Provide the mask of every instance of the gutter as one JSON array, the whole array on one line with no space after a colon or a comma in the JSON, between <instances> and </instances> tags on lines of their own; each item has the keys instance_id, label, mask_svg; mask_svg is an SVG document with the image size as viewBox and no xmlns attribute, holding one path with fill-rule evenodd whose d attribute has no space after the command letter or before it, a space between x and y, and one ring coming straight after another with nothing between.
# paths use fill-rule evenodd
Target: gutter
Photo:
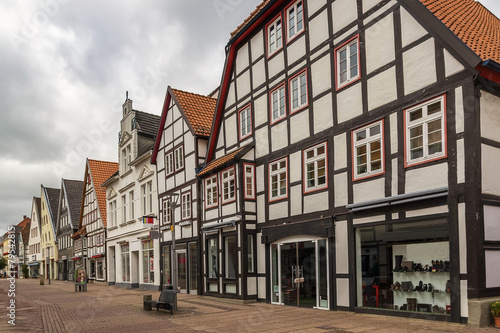
<instances>
[{"instance_id":1,"label":"gutter","mask_svg":"<svg viewBox=\"0 0 500 333\"><path fill-rule=\"evenodd\" d=\"M481 65L482 66L495 71L498 72L500 72L500 64L490 59L487 60L482 62Z\"/></svg>"}]
</instances>

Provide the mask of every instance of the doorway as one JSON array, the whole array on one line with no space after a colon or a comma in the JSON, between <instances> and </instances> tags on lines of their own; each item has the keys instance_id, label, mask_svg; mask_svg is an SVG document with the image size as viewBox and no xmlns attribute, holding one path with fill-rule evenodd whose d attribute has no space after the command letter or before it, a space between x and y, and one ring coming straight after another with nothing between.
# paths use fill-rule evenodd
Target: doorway
<instances>
[{"instance_id":1,"label":"doorway","mask_svg":"<svg viewBox=\"0 0 500 333\"><path fill-rule=\"evenodd\" d=\"M180 250L176 251L177 260L178 278L178 286L180 290L183 294L187 292L187 273L186 254L186 250L184 249L185 250Z\"/></svg>"},{"instance_id":2,"label":"doorway","mask_svg":"<svg viewBox=\"0 0 500 333\"><path fill-rule=\"evenodd\" d=\"M328 308L328 296L329 292L328 275L328 261L326 247L326 240L322 239L318 240L311 240L299 241L275 244L271 245L272 285L273 286L271 303L308 308Z\"/></svg>"}]
</instances>

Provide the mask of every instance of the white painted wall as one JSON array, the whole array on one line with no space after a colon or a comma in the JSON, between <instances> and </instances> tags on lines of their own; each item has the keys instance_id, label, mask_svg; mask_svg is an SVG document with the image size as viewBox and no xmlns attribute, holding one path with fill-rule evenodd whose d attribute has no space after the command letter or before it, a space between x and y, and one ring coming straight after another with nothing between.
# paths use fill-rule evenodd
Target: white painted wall
<instances>
[{"instance_id":1,"label":"white painted wall","mask_svg":"<svg viewBox=\"0 0 500 333\"><path fill-rule=\"evenodd\" d=\"M495 141L500 142L500 111L499 113L500 105L500 98L487 92L483 90L481 91L480 108L480 116L481 136L488 139Z\"/></svg>"},{"instance_id":2,"label":"white painted wall","mask_svg":"<svg viewBox=\"0 0 500 333\"><path fill-rule=\"evenodd\" d=\"M481 171L482 181L482 193L485 194L496 195L500 195L500 178L498 175L498 166L500 162L500 149L482 144L481 147L481 165L482 173Z\"/></svg>"},{"instance_id":3,"label":"white painted wall","mask_svg":"<svg viewBox=\"0 0 500 333\"><path fill-rule=\"evenodd\" d=\"M354 118L362 114L362 88L360 83L356 83L351 86L347 88L342 90L337 96L337 119L339 123L341 123Z\"/></svg>"},{"instance_id":4,"label":"white painted wall","mask_svg":"<svg viewBox=\"0 0 500 333\"><path fill-rule=\"evenodd\" d=\"M354 184L353 189L354 203L357 203L369 201L377 199L381 199L385 197L385 178L378 178L378 179Z\"/></svg>"},{"instance_id":5,"label":"white painted wall","mask_svg":"<svg viewBox=\"0 0 500 333\"><path fill-rule=\"evenodd\" d=\"M439 164L423 168L415 169L408 170L406 174L406 187L405 192L409 193L426 190L444 187L448 186L448 164L446 163Z\"/></svg>"},{"instance_id":6,"label":"white painted wall","mask_svg":"<svg viewBox=\"0 0 500 333\"><path fill-rule=\"evenodd\" d=\"M333 104L331 92L327 94L314 102L313 103L313 108L314 130L314 134L315 134L333 127L334 123L333 114Z\"/></svg>"},{"instance_id":7,"label":"white painted wall","mask_svg":"<svg viewBox=\"0 0 500 333\"><path fill-rule=\"evenodd\" d=\"M358 18L357 9L357 2L350 0L338 0L332 3L333 22L334 34L356 20Z\"/></svg>"},{"instance_id":8,"label":"white painted wall","mask_svg":"<svg viewBox=\"0 0 500 333\"><path fill-rule=\"evenodd\" d=\"M328 14L326 9L313 19L309 21L309 29L310 49L314 49L329 38L328 19ZM335 8L335 3L334 6Z\"/></svg>"},{"instance_id":9,"label":"white painted wall","mask_svg":"<svg viewBox=\"0 0 500 333\"><path fill-rule=\"evenodd\" d=\"M366 65L368 74L377 69L395 60L394 24L392 13L383 18L372 26L367 29L365 33L366 47Z\"/></svg>"},{"instance_id":10,"label":"white painted wall","mask_svg":"<svg viewBox=\"0 0 500 333\"><path fill-rule=\"evenodd\" d=\"M403 65L404 75L405 93L406 95L426 87L436 82L437 80L435 57L435 48L434 39L432 37L426 41L403 53Z\"/></svg>"},{"instance_id":11,"label":"white painted wall","mask_svg":"<svg viewBox=\"0 0 500 333\"><path fill-rule=\"evenodd\" d=\"M427 31L402 7L400 10L401 14L401 18L402 40L402 46L405 47L413 42L426 35Z\"/></svg>"},{"instance_id":12,"label":"white painted wall","mask_svg":"<svg viewBox=\"0 0 500 333\"><path fill-rule=\"evenodd\" d=\"M371 110L389 103L397 99L397 87L396 72L395 67L392 67L369 79L367 84L368 94L368 109Z\"/></svg>"}]
</instances>

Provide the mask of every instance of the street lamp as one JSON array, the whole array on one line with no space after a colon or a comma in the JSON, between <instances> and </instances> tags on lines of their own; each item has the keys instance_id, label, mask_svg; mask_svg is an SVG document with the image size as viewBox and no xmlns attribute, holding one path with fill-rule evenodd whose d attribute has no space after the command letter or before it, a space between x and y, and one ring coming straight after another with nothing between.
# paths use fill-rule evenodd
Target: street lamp
<instances>
[{"instance_id":1,"label":"street lamp","mask_svg":"<svg viewBox=\"0 0 500 333\"><path fill-rule=\"evenodd\" d=\"M177 264L176 248L175 225L175 211L180 194L174 192L170 197L169 203L170 207L171 221L171 226L170 228L172 236L172 261L173 273L172 277L173 287L174 291L178 292L178 287ZM177 310L177 297L175 297L174 306L174 310Z\"/></svg>"}]
</instances>

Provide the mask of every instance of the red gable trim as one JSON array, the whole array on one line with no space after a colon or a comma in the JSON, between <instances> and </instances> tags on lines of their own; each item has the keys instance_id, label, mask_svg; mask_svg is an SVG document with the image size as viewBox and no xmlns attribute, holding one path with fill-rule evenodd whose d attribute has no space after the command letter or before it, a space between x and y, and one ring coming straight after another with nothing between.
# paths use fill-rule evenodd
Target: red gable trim
<instances>
[{"instance_id":1,"label":"red gable trim","mask_svg":"<svg viewBox=\"0 0 500 333\"><path fill-rule=\"evenodd\" d=\"M156 137L156 141L151 159L151 164L156 164L158 152L162 137L168 111L168 108L170 104L171 96L170 89L170 85L167 89L166 96L163 107L162 111L162 115L160 125L158 129L158 133Z\"/></svg>"},{"instance_id":2,"label":"red gable trim","mask_svg":"<svg viewBox=\"0 0 500 333\"><path fill-rule=\"evenodd\" d=\"M491 69L488 68L481 65L480 65L475 68L481 73L479 75L482 77L494 82L500 84L500 73Z\"/></svg>"},{"instance_id":3,"label":"red gable trim","mask_svg":"<svg viewBox=\"0 0 500 333\"><path fill-rule=\"evenodd\" d=\"M223 81L221 87L215 115L214 119L214 123L208 149L206 164L208 164L212 159L216 146L217 140L215 139L218 135L220 128L220 122L226 99L235 58L236 50L239 45L243 41L263 23L285 0L278 0L259 18L238 37L231 45L226 64L223 76Z\"/></svg>"}]
</instances>

